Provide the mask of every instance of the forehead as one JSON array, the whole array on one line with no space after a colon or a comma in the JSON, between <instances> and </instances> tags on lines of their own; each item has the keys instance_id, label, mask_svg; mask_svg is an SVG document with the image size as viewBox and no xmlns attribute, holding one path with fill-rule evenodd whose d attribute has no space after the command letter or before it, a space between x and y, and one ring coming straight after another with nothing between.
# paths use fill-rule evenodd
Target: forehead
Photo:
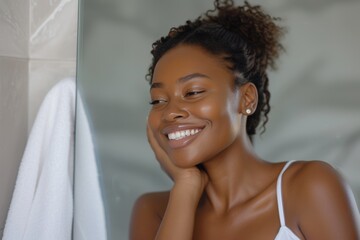
<instances>
[{"instance_id":1,"label":"forehead","mask_svg":"<svg viewBox=\"0 0 360 240\"><path fill-rule=\"evenodd\" d=\"M206 75L212 78L225 77L224 75L233 76L232 72L225 61L221 56L214 55L203 48L199 46L193 45L183 45L185 44L174 47L167 52L160 58L155 67L153 77L153 83L158 81L163 82L172 79L178 79L189 74L198 73Z\"/></svg>"}]
</instances>

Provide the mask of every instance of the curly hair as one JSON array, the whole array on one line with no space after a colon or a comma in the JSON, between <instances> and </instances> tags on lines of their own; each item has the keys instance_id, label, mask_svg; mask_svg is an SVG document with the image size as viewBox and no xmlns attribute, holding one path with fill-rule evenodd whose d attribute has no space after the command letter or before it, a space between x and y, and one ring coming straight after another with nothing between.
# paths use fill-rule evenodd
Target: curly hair
<instances>
[{"instance_id":1,"label":"curly hair","mask_svg":"<svg viewBox=\"0 0 360 240\"><path fill-rule=\"evenodd\" d=\"M270 109L270 93L268 89L269 80L267 74L267 68L276 69L275 61L284 49L279 40L283 35L284 29L275 23L281 19L272 17L264 12L260 6L254 6L245 1L244 6L235 6L233 0L215 0L214 5L214 9L208 11L204 14L192 21L188 20L185 24L178 27L171 28L168 34L153 43L151 53L153 58L146 77L151 84L154 71L156 65L159 60L166 52L180 44L185 44L201 46L209 52L215 55L223 58L229 63L231 69L234 73L234 79L237 87L249 82L253 83L256 87L258 92L258 103L257 108L253 114L248 117L246 128L247 133L251 140L261 120L264 133L268 117Z\"/></svg>"}]
</instances>

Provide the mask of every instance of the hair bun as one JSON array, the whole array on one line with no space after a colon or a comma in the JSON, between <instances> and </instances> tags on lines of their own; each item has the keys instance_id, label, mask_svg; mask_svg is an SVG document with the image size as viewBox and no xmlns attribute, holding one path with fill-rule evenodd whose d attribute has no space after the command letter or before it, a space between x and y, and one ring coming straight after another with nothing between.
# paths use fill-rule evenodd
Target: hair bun
<instances>
[{"instance_id":1,"label":"hair bun","mask_svg":"<svg viewBox=\"0 0 360 240\"><path fill-rule=\"evenodd\" d=\"M254 51L257 58L261 59L261 64L265 69L269 66L272 68L276 68L275 61L279 56L280 52L284 50L280 43L280 39L284 33L284 28L275 24L275 22L280 20L280 18L274 18L264 12L261 6L254 6L245 1L244 6L235 6L233 0L222 0L224 1L215 0L214 5L215 9L207 11L202 17L202 21L210 23L216 23L220 25L225 29L240 35L241 38L245 40L249 47Z\"/></svg>"}]
</instances>

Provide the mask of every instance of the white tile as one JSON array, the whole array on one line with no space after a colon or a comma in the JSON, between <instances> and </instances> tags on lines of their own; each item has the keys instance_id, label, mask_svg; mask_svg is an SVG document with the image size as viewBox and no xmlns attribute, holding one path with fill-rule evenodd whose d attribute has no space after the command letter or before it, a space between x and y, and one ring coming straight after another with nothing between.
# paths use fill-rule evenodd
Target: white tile
<instances>
[{"instance_id":1,"label":"white tile","mask_svg":"<svg viewBox=\"0 0 360 240\"><path fill-rule=\"evenodd\" d=\"M29 27L29 1L13 0L1 0L0 3L0 55L3 56L22 57L24 58L28 56L28 49Z\"/></svg>"},{"instance_id":2,"label":"white tile","mask_svg":"<svg viewBox=\"0 0 360 240\"><path fill-rule=\"evenodd\" d=\"M30 28L29 49L31 58L40 59L74 60L76 57L77 23L78 0L31 0L30 9Z\"/></svg>"},{"instance_id":3,"label":"white tile","mask_svg":"<svg viewBox=\"0 0 360 240\"><path fill-rule=\"evenodd\" d=\"M25 145L27 136L27 83L28 65L27 60L5 57L0 57L0 141L0 153L1 153L0 168L0 228L3 228L5 221L15 183L19 165L21 160ZM0 230L0 239L2 234Z\"/></svg>"}]
</instances>

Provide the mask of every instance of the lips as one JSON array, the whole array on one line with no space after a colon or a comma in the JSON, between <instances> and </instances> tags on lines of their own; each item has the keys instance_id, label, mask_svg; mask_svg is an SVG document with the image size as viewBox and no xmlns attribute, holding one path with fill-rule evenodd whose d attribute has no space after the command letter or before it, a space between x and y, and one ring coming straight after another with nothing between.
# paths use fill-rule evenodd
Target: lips
<instances>
[{"instance_id":1,"label":"lips","mask_svg":"<svg viewBox=\"0 0 360 240\"><path fill-rule=\"evenodd\" d=\"M189 144L198 137L198 136L203 129L205 127L195 126L187 126L181 125L183 126L176 126L168 127L163 130L164 135L167 137L170 148L179 148L184 147Z\"/></svg>"}]
</instances>

